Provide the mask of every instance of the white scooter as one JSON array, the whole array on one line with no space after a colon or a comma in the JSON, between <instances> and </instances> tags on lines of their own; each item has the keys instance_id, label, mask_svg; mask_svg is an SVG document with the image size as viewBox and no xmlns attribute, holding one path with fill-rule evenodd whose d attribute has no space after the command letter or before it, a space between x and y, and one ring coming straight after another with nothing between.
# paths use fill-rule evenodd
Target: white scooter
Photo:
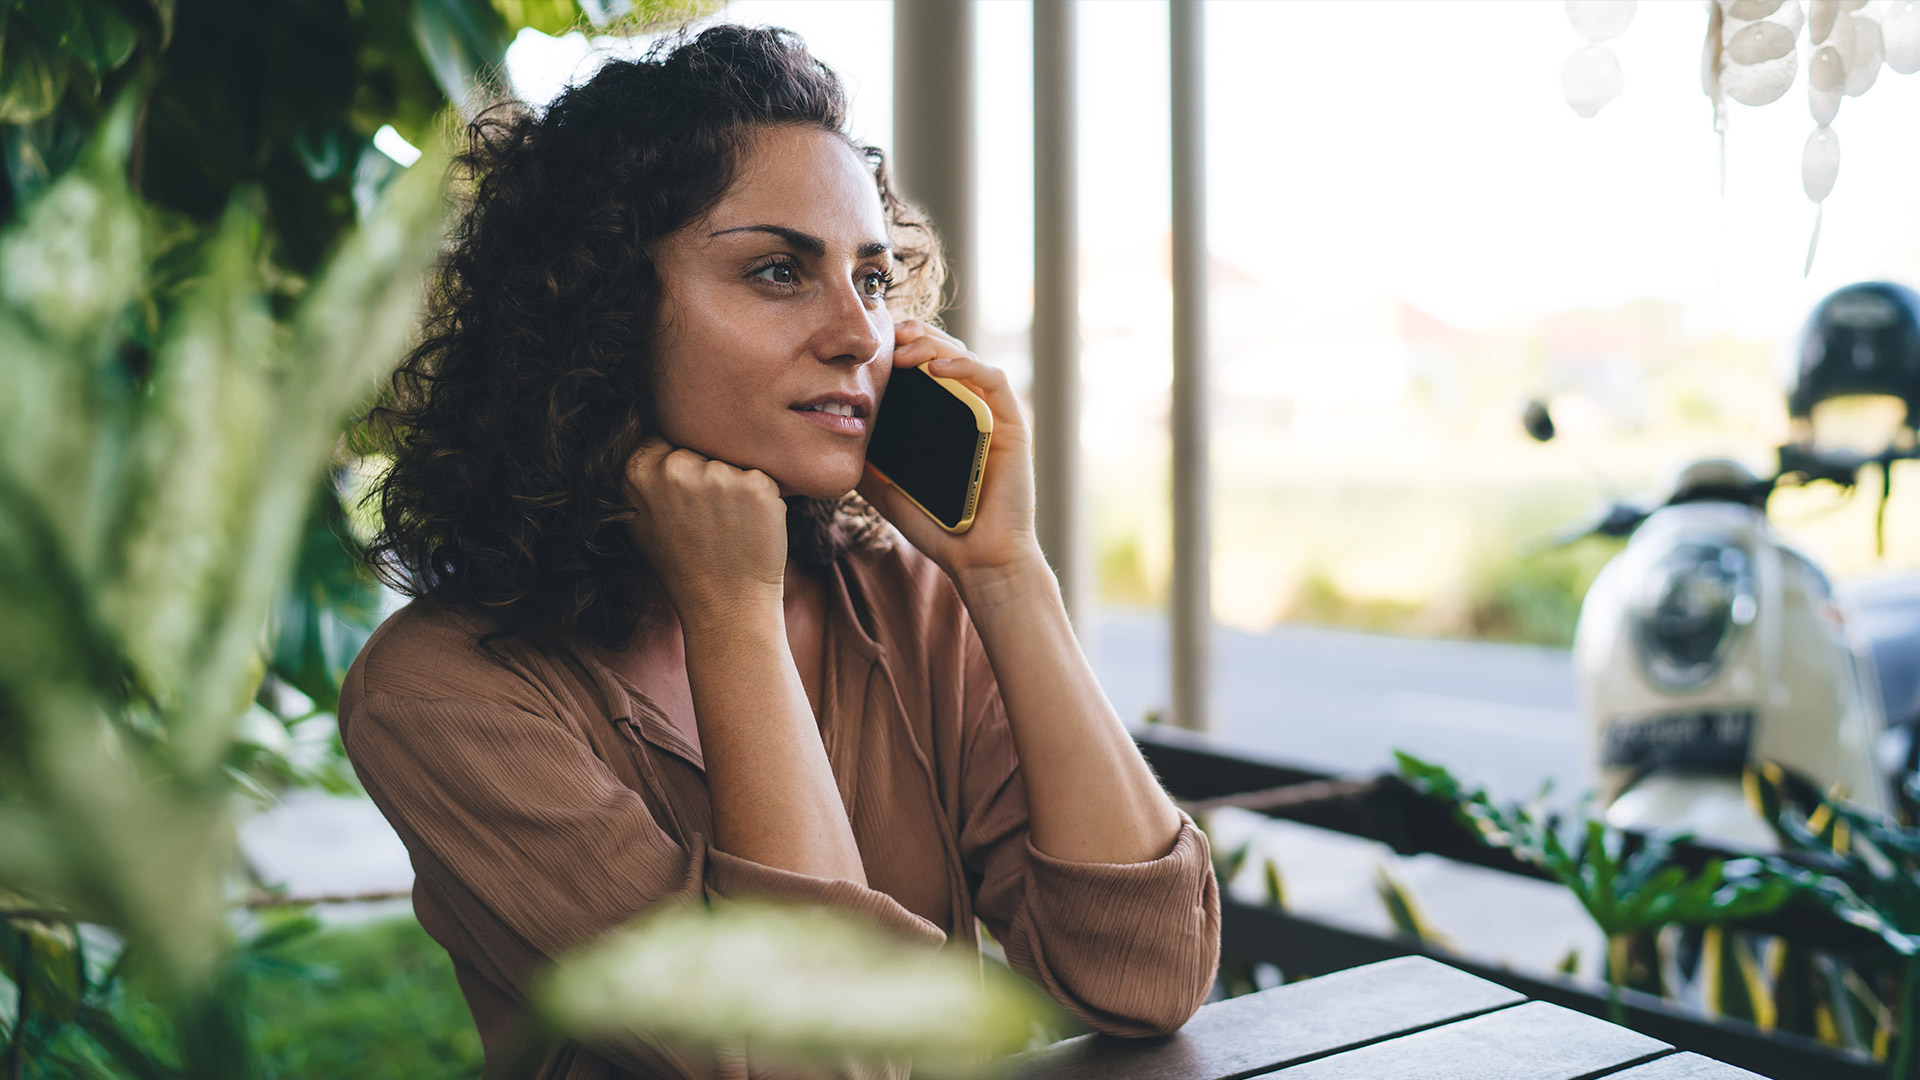
<instances>
[{"instance_id":1,"label":"white scooter","mask_svg":"<svg viewBox=\"0 0 1920 1080\"><path fill-rule=\"evenodd\" d=\"M1617 505L1580 535L1629 536L1625 549L1602 569L1583 602L1572 650L1590 761L1607 822L1631 830L1690 833L1704 843L1749 850L1774 850L1775 831L1748 806L1740 777L1748 764L1774 762L1808 798L1835 791L1866 809L1894 815L1920 747L1911 735L1920 715L1887 714L1917 705L1882 691L1875 658L1898 675L1902 695L1920 661L1920 610L1880 604L1871 623L1885 640L1869 640L1857 609L1811 559L1784 543L1767 521L1765 507L1776 486L1825 481L1850 487L1877 467L1884 500L1891 463L1915 457L1912 425L1920 419L1920 298L1900 286L1869 282L1840 290L1821 303L1807 326L1797 384L1790 395L1796 442L1781 448L1778 474L1764 479L1731 460L1699 460L1680 471L1663 503L1650 511ZM1860 393L1889 394L1908 400L1907 423L1895 444L1874 455L1817 449L1810 418L1814 404ZM1537 438L1551 437L1551 420L1538 405L1528 407L1527 428ZM1899 593L1920 604L1920 587Z\"/></svg>"}]
</instances>

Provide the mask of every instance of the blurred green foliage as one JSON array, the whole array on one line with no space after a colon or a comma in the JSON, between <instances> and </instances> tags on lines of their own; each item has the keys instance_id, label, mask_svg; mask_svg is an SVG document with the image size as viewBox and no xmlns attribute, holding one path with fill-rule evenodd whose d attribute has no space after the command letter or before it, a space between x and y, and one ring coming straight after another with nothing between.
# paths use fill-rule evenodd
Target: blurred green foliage
<instances>
[{"instance_id":1,"label":"blurred green foliage","mask_svg":"<svg viewBox=\"0 0 1920 1080\"><path fill-rule=\"evenodd\" d=\"M1622 832L1586 815L1551 815L1546 808L1547 789L1531 804L1497 804L1484 790L1465 785L1443 767L1396 751L1401 777L1422 793L1448 806L1486 844L1507 850L1522 861L1543 869L1573 894L1609 942L1608 979L1614 994L1614 1022L1622 1022L1618 992L1628 982L1635 942L1668 925L1712 926L1773 911L1785 901L1792 890L1772 865L1757 859L1711 860L1694 875L1673 862L1673 847L1682 837L1653 836L1634 846Z\"/></svg>"},{"instance_id":2,"label":"blurred green foliage","mask_svg":"<svg viewBox=\"0 0 1920 1080\"><path fill-rule=\"evenodd\" d=\"M561 960L535 996L542 1012L558 1029L588 1036L649 1035L683 1045L717 1049L748 1045L759 1060L830 1067L848 1059L911 1061L915 1076L967 1076L991 1058L1025 1049L1035 1034L1061 1031L1061 1013L1035 986L998 964L982 964L977 953L907 946L867 921L832 908L800 908L753 901L730 901L713 905L681 904L650 912L625 928Z\"/></svg>"},{"instance_id":3,"label":"blurred green foliage","mask_svg":"<svg viewBox=\"0 0 1920 1080\"><path fill-rule=\"evenodd\" d=\"M265 232L255 204L237 198L203 246L200 265L153 325L153 350L129 365L129 327L152 314L140 305L154 250L154 217L126 180L139 102L129 93L114 105L66 174L31 200L0 238L0 741L0 887L49 925L106 927L153 997L167 1006L182 1067L200 1075L248 1075L248 1050L227 985L233 978L223 895L233 860L240 724L264 677L263 626L297 556L314 485L344 421L412 330L422 275L444 225L438 157L393 186L362 227L351 232L282 321L273 317L259 265ZM42 1029L33 1017L105 1021L67 1006L56 984L35 995L36 954L23 954L10 978L17 992L8 1053L23 1060ZM133 1070L143 1040L83 1023L98 1045Z\"/></svg>"},{"instance_id":4,"label":"blurred green foliage","mask_svg":"<svg viewBox=\"0 0 1920 1080\"><path fill-rule=\"evenodd\" d=\"M325 929L262 953L259 968L248 987L247 1011L264 1077L291 1079L351 1075L362 1080L454 1080L479 1074L482 1049L447 955L410 916L354 926Z\"/></svg>"},{"instance_id":5,"label":"blurred green foliage","mask_svg":"<svg viewBox=\"0 0 1920 1080\"><path fill-rule=\"evenodd\" d=\"M1590 537L1571 543L1517 552L1510 548L1477 560L1469 569L1469 604L1466 620L1474 638L1559 646L1571 646L1584 597L1602 568L1624 545L1624 541Z\"/></svg>"},{"instance_id":6,"label":"blurred green foliage","mask_svg":"<svg viewBox=\"0 0 1920 1080\"><path fill-rule=\"evenodd\" d=\"M282 914L268 918L257 933L237 946L235 960L244 1021L256 1047L258 1075L269 1080L354 1076L362 1080L452 1080L479 1075L481 1047L446 954L410 916L321 930L311 918ZM156 1077L176 1073L180 1064L165 1044L168 1017L154 1002L122 985L111 984L91 995L85 1009L92 1022L52 1030L31 1062L23 1062L24 1080L71 1080L123 1073ZM143 1063L131 1068L103 1050L88 1031L124 1032Z\"/></svg>"},{"instance_id":7,"label":"blurred green foliage","mask_svg":"<svg viewBox=\"0 0 1920 1080\"><path fill-rule=\"evenodd\" d=\"M1863 985L1853 995L1873 1006L1886 999L1894 1002L1888 1024L1894 1044L1887 1076L1901 1080L1920 1075L1920 1055L1915 1052L1920 1015L1920 829L1855 806L1833 793L1808 808L1805 793L1795 792L1788 774L1773 764L1748 771L1745 781L1750 802L1774 826L1784 849L1808 857L1816 866L1775 858L1774 869L1796 892L1815 901L1844 920L1872 932L1887 947L1887 956L1850 958L1855 983L1882 982L1879 993ZM1830 1016L1854 1024L1855 1003L1835 992ZM1920 785L1910 784L1909 795L1920 796Z\"/></svg>"},{"instance_id":8,"label":"blurred green foliage","mask_svg":"<svg viewBox=\"0 0 1920 1080\"><path fill-rule=\"evenodd\" d=\"M233 825L248 798L279 782L346 786L330 724L342 675L378 612L378 593L362 571L346 506L341 432L413 334L428 269L447 228L440 118L497 90L499 59L518 24L562 29L577 15L570 3L443 0L240 5L143 0L0 0L0 143L7 179L0 211L0 1075L178 1078L472 1071L476 1039L425 942L332 939L333 967L311 958L313 921L298 914L236 920L233 897L245 890ZM558 1035L632 1025L643 1010L665 1011L683 1039L759 1036L756 1046L956 1057L1023 1046L1038 1016L1029 988L981 980L955 957L908 948L842 916L741 908L683 912L619 934L558 968L555 987L608 982L637 964L723 952L757 961L682 972L669 999L597 994L590 1017L560 996L550 1014ZM599 27L636 28L707 5L672 1L623 7L585 3ZM381 123L423 142L426 154L407 170L370 148ZM826 1025L816 1005L860 993L871 1006ZM438 1002L426 1015L458 1033L422 1039L422 996ZM797 1003L815 1003L803 1038L789 1039Z\"/></svg>"}]
</instances>

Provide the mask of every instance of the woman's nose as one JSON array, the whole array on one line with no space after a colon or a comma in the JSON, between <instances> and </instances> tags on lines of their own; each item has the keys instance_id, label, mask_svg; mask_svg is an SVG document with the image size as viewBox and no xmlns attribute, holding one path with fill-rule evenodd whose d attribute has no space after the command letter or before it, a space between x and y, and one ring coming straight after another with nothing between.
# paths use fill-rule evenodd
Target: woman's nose
<instances>
[{"instance_id":1,"label":"woman's nose","mask_svg":"<svg viewBox=\"0 0 1920 1080\"><path fill-rule=\"evenodd\" d=\"M880 349L882 341L875 324L875 312L868 306L852 281L843 281L838 286L829 289L823 302L822 321L816 341L816 353L823 361L863 363L873 359Z\"/></svg>"}]
</instances>

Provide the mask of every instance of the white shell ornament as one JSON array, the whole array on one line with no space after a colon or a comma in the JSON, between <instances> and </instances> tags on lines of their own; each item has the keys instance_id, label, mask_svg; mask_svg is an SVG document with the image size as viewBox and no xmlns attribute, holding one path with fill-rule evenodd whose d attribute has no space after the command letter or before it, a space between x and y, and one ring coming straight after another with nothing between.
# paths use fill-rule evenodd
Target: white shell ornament
<instances>
[{"instance_id":1,"label":"white shell ornament","mask_svg":"<svg viewBox=\"0 0 1920 1080\"><path fill-rule=\"evenodd\" d=\"M1882 33L1886 66L1900 74L1912 74L1920 70L1920 0L1896 0L1885 16L1882 25Z\"/></svg>"},{"instance_id":2,"label":"white shell ornament","mask_svg":"<svg viewBox=\"0 0 1920 1080\"><path fill-rule=\"evenodd\" d=\"M1613 38L1623 32L1630 23L1635 12L1636 0L1566 0L1567 17L1577 33L1595 43Z\"/></svg>"},{"instance_id":3,"label":"white shell ornament","mask_svg":"<svg viewBox=\"0 0 1920 1080\"><path fill-rule=\"evenodd\" d=\"M1818 45L1826 41L1840 13L1838 0L1811 0L1808 31L1810 43Z\"/></svg>"},{"instance_id":4,"label":"white shell ornament","mask_svg":"<svg viewBox=\"0 0 1920 1080\"><path fill-rule=\"evenodd\" d=\"M1818 125L1827 125L1833 122L1844 95L1838 90L1821 90L1809 81L1809 106L1812 117Z\"/></svg>"},{"instance_id":5,"label":"white shell ornament","mask_svg":"<svg viewBox=\"0 0 1920 1080\"><path fill-rule=\"evenodd\" d=\"M1733 0L1726 8L1726 13L1731 18L1750 21L1766 18L1781 7L1785 0Z\"/></svg>"},{"instance_id":6,"label":"white shell ornament","mask_svg":"<svg viewBox=\"0 0 1920 1080\"><path fill-rule=\"evenodd\" d=\"M1847 64L1844 92L1848 96L1859 97L1874 85L1884 60L1883 38L1880 26L1872 20L1856 15L1845 17L1853 22L1855 54Z\"/></svg>"},{"instance_id":7,"label":"white shell ornament","mask_svg":"<svg viewBox=\"0 0 1920 1080\"><path fill-rule=\"evenodd\" d=\"M1809 77L1811 86L1819 90L1837 92L1843 88L1845 79L1844 65L1837 51L1831 46L1825 46L1816 51L1809 65Z\"/></svg>"},{"instance_id":8,"label":"white shell ornament","mask_svg":"<svg viewBox=\"0 0 1920 1080\"><path fill-rule=\"evenodd\" d=\"M1851 70L1857 53L1857 37L1853 16L1842 13L1837 19L1824 44L1834 48L1839 55L1843 69Z\"/></svg>"},{"instance_id":9,"label":"white shell ornament","mask_svg":"<svg viewBox=\"0 0 1920 1080\"><path fill-rule=\"evenodd\" d=\"M1779 23L1757 20L1739 31L1727 42L1725 54L1734 64L1753 65L1781 58L1794 50L1795 36Z\"/></svg>"},{"instance_id":10,"label":"white shell ornament","mask_svg":"<svg viewBox=\"0 0 1920 1080\"><path fill-rule=\"evenodd\" d=\"M1837 134L1829 127L1822 125L1811 134L1803 150L1802 173L1803 189L1809 200L1819 203L1829 196L1835 184L1840 157L1840 148Z\"/></svg>"},{"instance_id":11,"label":"white shell ornament","mask_svg":"<svg viewBox=\"0 0 1920 1080\"><path fill-rule=\"evenodd\" d=\"M1623 73L1616 57L1606 46L1588 45L1577 49L1569 55L1563 66L1561 82L1565 99L1576 114L1589 118L1595 116L1601 108L1619 96L1624 87Z\"/></svg>"},{"instance_id":12,"label":"white shell ornament","mask_svg":"<svg viewBox=\"0 0 1920 1080\"><path fill-rule=\"evenodd\" d=\"M1721 86L1725 94L1743 105L1758 106L1770 103L1781 97L1790 87L1797 72L1797 52L1789 51L1783 56L1757 64L1726 64L1721 73Z\"/></svg>"},{"instance_id":13,"label":"white shell ornament","mask_svg":"<svg viewBox=\"0 0 1920 1080\"><path fill-rule=\"evenodd\" d=\"M1788 0L1768 21L1784 26L1796 39L1806 23L1806 17L1802 10L1798 0Z\"/></svg>"}]
</instances>

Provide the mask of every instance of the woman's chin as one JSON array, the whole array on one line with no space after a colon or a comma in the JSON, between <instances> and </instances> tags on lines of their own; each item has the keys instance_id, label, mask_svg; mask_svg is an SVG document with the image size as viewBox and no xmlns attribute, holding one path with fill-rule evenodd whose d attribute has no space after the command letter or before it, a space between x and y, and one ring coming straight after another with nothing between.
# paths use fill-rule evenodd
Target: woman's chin
<instances>
[{"instance_id":1,"label":"woman's chin","mask_svg":"<svg viewBox=\"0 0 1920 1080\"><path fill-rule=\"evenodd\" d=\"M786 470L776 473L769 471L769 475L779 484L780 494L784 497L800 496L819 499L836 500L853 491L861 478L863 472L858 468L849 473L844 469L801 472Z\"/></svg>"}]
</instances>

